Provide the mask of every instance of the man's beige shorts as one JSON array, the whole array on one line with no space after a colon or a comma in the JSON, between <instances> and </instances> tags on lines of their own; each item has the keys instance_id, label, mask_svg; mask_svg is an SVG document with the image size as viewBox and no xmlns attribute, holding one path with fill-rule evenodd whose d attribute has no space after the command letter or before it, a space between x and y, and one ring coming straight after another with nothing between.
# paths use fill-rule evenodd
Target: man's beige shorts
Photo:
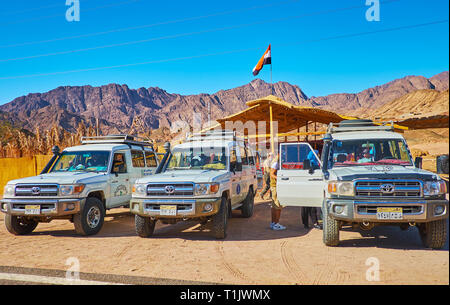
<instances>
[{"instance_id":1,"label":"man's beige shorts","mask_svg":"<svg viewBox=\"0 0 450 305\"><path fill-rule=\"evenodd\" d=\"M276 209L280 209L280 211L283 207L280 203L277 196L277 192L276 187L273 187L273 186L269 189L271 190L272 198L272 208Z\"/></svg>"}]
</instances>

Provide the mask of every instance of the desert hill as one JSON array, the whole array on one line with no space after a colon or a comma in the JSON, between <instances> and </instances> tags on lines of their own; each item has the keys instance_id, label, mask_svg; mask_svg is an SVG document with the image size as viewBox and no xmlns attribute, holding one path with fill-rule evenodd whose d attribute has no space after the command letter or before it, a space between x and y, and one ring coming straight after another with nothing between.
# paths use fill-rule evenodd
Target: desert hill
<instances>
[{"instance_id":1,"label":"desert hill","mask_svg":"<svg viewBox=\"0 0 450 305\"><path fill-rule=\"evenodd\" d=\"M54 125L58 126L69 132L75 132L81 122L86 126L93 126L98 119L104 132L129 132L136 117L143 123L143 128L150 130L165 127L169 127L177 120L185 121L191 124L193 111L203 114L203 121L207 120L209 108L212 120L237 112L246 108L245 102L254 99L268 95L271 91L271 85L258 78L245 85L211 94L182 95L168 92L158 87L131 89L125 85L111 84L98 87L86 86L68 86L60 87L45 93L34 93L19 97L8 103L0 106L0 111L15 117L17 121L22 123L22 128L34 131L38 128L42 130ZM367 89L358 93L346 93L334 94L323 97L308 97L299 86L290 84L286 82L278 82L273 85L275 95L292 104L318 107L335 111L344 114L355 113L363 109L367 114L367 108L371 112L398 98L418 90L430 90L437 94L439 90L448 90L448 72L443 72L428 79L422 76L407 76L382 85Z\"/></svg>"}]
</instances>

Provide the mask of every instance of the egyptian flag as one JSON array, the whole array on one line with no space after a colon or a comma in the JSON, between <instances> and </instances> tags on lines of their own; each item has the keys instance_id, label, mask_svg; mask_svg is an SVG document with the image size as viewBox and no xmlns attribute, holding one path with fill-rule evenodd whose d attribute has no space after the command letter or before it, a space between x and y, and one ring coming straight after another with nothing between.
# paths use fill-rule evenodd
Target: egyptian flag
<instances>
[{"instance_id":1,"label":"egyptian flag","mask_svg":"<svg viewBox=\"0 0 450 305\"><path fill-rule=\"evenodd\" d=\"M270 43L268 48L263 55L256 65L253 70L253 74L254 76L258 75L258 74L263 67L263 66L267 64L271 64L271 48Z\"/></svg>"}]
</instances>

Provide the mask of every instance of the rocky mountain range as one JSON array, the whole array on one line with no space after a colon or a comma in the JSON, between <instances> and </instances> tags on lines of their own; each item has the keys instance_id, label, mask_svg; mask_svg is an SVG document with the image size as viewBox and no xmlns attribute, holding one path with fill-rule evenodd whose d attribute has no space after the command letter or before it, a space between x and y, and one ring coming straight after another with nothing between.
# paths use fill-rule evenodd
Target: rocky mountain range
<instances>
[{"instance_id":1,"label":"rocky mountain range","mask_svg":"<svg viewBox=\"0 0 450 305\"><path fill-rule=\"evenodd\" d=\"M271 93L271 85L259 79L255 80L245 85L211 94L183 95L168 92L158 87L131 89L126 85L111 84L98 87L86 86L68 86L60 87L45 93L34 93L19 97L8 103L0 106L0 113L7 114L8 120L21 127L32 131L38 129L44 130L54 125L60 126L70 132L74 132L80 122L93 127L98 119L103 132L128 132L137 118L144 124L143 128L154 129L162 127L170 127L175 121L180 120L192 123L193 117L192 112L202 113L205 122L210 112L211 119L223 117L246 108L245 102L265 96ZM422 76L407 76L376 87L370 88L358 93L346 93L334 94L322 97L308 97L299 86L290 84L286 82L278 82L273 85L274 94L288 102L297 105L318 107L344 114L356 113L370 109L377 109L390 102L412 92L419 90L446 91L449 87L449 74L447 70L428 79Z\"/></svg>"}]
</instances>

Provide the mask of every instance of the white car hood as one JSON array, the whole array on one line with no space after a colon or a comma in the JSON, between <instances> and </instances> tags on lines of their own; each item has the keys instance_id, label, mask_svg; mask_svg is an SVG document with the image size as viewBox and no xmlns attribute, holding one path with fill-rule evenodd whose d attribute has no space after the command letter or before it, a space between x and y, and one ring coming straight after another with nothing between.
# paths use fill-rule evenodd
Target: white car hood
<instances>
[{"instance_id":1,"label":"white car hood","mask_svg":"<svg viewBox=\"0 0 450 305\"><path fill-rule=\"evenodd\" d=\"M228 173L224 170L170 170L163 173L158 174L139 179L136 183L163 183L184 182L203 183L212 182L218 177Z\"/></svg>"},{"instance_id":2,"label":"white car hood","mask_svg":"<svg viewBox=\"0 0 450 305\"><path fill-rule=\"evenodd\" d=\"M57 172L53 173L49 173L36 176L19 179L13 180L7 184L40 184L44 183L59 184L67 184L82 183L88 180L94 180L98 178L106 176L105 173L89 172L91 173L81 172Z\"/></svg>"}]
</instances>

